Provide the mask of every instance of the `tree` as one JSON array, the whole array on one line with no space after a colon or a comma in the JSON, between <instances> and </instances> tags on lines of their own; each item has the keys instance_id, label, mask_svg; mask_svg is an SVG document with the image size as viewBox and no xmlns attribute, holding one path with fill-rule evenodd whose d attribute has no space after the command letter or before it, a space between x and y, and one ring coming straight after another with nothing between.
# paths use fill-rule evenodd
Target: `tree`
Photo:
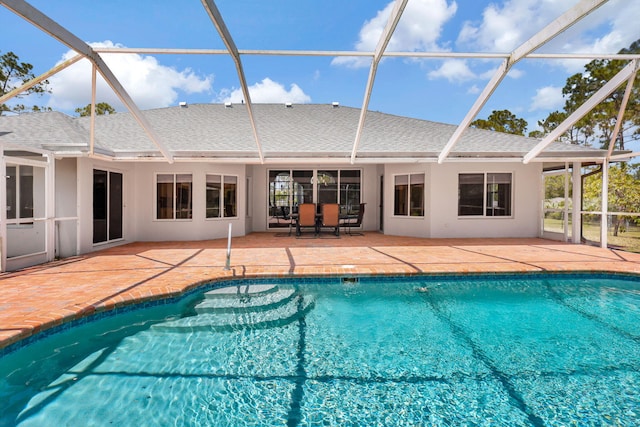
<instances>
[{"instance_id":1,"label":"tree","mask_svg":"<svg viewBox=\"0 0 640 427\"><path fill-rule=\"evenodd\" d=\"M488 117L487 119L478 119L472 122L471 125L473 127L512 134L524 136L528 123L523 118L518 118L508 110L494 110Z\"/></svg>"},{"instance_id":2,"label":"tree","mask_svg":"<svg viewBox=\"0 0 640 427\"><path fill-rule=\"evenodd\" d=\"M36 77L32 72L33 66L24 62L20 62L18 56L12 52L8 52L0 56L0 94L3 95L21 86ZM44 80L18 95L14 98L21 98L33 94L42 95L49 92L48 86L48 81ZM26 106L22 104L18 104L11 107L5 104L0 104L0 116L5 112L12 111L17 113L28 110ZM30 107L32 111L51 110L47 107L34 106Z\"/></svg>"},{"instance_id":3,"label":"tree","mask_svg":"<svg viewBox=\"0 0 640 427\"><path fill-rule=\"evenodd\" d=\"M640 212L640 192L637 191L640 186L640 181L633 166L623 163L609 168L608 175L609 184L608 189L608 212ZM583 208L586 210L598 211L600 209L602 188L601 179L601 173L589 176L584 182L583 197L585 205ZM612 215L613 235L617 237L624 221L630 220L634 220L638 217L621 215Z\"/></svg>"},{"instance_id":4,"label":"tree","mask_svg":"<svg viewBox=\"0 0 640 427\"><path fill-rule=\"evenodd\" d=\"M96 115L104 115L113 114L117 111L109 104L104 102L96 103L95 110ZM91 115L91 104L88 104L84 107L80 108L76 108L75 111L77 113L82 117Z\"/></svg>"},{"instance_id":5,"label":"tree","mask_svg":"<svg viewBox=\"0 0 640 427\"><path fill-rule=\"evenodd\" d=\"M587 145L594 145L607 149L611 140L627 85L621 85L574 125L579 131L574 134L571 142ZM568 116L578 108L598 90L615 76L629 62L620 60L599 60L592 61L585 65L584 72L576 74L568 78L563 90L565 98L565 112ZM624 114L620 131L614 141L620 150L625 150L625 138L640 139L640 82L636 79ZM640 53L640 40L637 40L627 48L621 50L619 54Z\"/></svg>"}]
</instances>

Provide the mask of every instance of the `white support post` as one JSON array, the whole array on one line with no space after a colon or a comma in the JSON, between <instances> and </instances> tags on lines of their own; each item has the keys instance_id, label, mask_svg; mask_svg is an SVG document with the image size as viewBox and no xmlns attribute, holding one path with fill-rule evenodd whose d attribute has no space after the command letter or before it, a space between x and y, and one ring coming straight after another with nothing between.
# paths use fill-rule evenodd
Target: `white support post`
<instances>
[{"instance_id":1,"label":"white support post","mask_svg":"<svg viewBox=\"0 0 640 427\"><path fill-rule=\"evenodd\" d=\"M55 259L56 238L55 209L55 157L51 154L46 154L47 164L45 170L45 248L47 261L51 261Z\"/></svg>"},{"instance_id":2,"label":"white support post","mask_svg":"<svg viewBox=\"0 0 640 427\"><path fill-rule=\"evenodd\" d=\"M582 166L580 162L574 162L572 169L573 198L572 205L572 242L575 244L581 244L582 216L582 200L581 196L582 192L582 175L581 170Z\"/></svg>"},{"instance_id":3,"label":"white support post","mask_svg":"<svg viewBox=\"0 0 640 427\"><path fill-rule=\"evenodd\" d=\"M601 231L601 248L607 248L608 222L608 176L609 162L605 160L602 166L602 194Z\"/></svg>"},{"instance_id":4,"label":"white support post","mask_svg":"<svg viewBox=\"0 0 640 427\"><path fill-rule=\"evenodd\" d=\"M565 243L569 241L569 229L568 231L569 223L569 202L568 204L569 198L569 191L570 177L568 172L569 170L569 166L568 162L565 162L564 173L563 175L564 179L564 200L565 200L564 204L563 221L564 239Z\"/></svg>"},{"instance_id":5,"label":"white support post","mask_svg":"<svg viewBox=\"0 0 640 427\"><path fill-rule=\"evenodd\" d=\"M81 218L82 194L82 187L80 177L82 173L81 167L82 163L81 158L77 158L76 161L76 209L75 214L76 218L76 255L80 255L82 248Z\"/></svg>"},{"instance_id":6,"label":"white support post","mask_svg":"<svg viewBox=\"0 0 640 427\"><path fill-rule=\"evenodd\" d=\"M6 203L6 188L7 184L6 177L7 176L6 169L6 163L4 153L4 148L2 144L0 144L0 189L2 189L0 199L0 272L5 272L6 270L7 238L6 240L7 222L6 214L7 210Z\"/></svg>"}]
</instances>

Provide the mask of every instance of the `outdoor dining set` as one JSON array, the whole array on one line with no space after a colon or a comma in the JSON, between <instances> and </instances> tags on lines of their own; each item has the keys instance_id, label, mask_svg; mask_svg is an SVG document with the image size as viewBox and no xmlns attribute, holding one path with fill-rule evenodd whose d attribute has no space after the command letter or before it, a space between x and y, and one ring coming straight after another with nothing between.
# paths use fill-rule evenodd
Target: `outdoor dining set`
<instances>
[{"instance_id":1,"label":"outdoor dining set","mask_svg":"<svg viewBox=\"0 0 640 427\"><path fill-rule=\"evenodd\" d=\"M365 203L360 203L358 211L343 210L338 203L324 203L320 204L312 203L302 203L297 206L297 212L291 213L288 217L290 224L290 235L292 226L295 225L296 232L296 236L300 237L305 230L313 230L314 236L319 236L323 229L329 229L335 237L340 237L340 227L344 228L347 234L352 235L362 233L352 233L352 228L361 226L365 208Z\"/></svg>"}]
</instances>

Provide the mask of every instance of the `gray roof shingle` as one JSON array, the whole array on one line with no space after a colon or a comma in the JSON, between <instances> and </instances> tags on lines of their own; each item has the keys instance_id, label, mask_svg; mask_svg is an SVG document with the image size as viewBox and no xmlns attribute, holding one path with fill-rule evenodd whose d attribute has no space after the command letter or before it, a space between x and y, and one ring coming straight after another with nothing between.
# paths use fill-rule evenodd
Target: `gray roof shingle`
<instances>
[{"instance_id":1,"label":"gray roof shingle","mask_svg":"<svg viewBox=\"0 0 640 427\"><path fill-rule=\"evenodd\" d=\"M361 109L323 104L295 104L290 107L280 104L254 104L253 109L257 130L265 157L309 158L314 156L349 157L353 147ZM147 110L143 113L162 142L175 156L196 157L257 157L257 148L245 104L235 104L230 107L220 104L195 104L190 105ZM453 125L368 111L357 155L361 157L433 157L438 155L456 129ZM0 117L0 141L27 147L51 149L62 155L66 152L77 151L79 146L88 151L90 128L90 117L72 117L56 112L44 112ZM95 148L106 153L136 155L160 155L158 149L129 112L96 117ZM449 157L521 157L535 146L540 140L501 133L469 128L453 149ZM603 158L606 152L586 147L554 142L542 153L543 157L586 157Z\"/></svg>"}]
</instances>

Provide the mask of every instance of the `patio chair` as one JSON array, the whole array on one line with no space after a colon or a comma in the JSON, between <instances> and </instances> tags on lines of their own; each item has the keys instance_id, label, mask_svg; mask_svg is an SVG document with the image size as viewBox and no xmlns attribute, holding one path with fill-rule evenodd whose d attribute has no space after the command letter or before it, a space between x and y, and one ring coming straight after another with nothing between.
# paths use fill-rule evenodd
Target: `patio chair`
<instances>
[{"instance_id":1,"label":"patio chair","mask_svg":"<svg viewBox=\"0 0 640 427\"><path fill-rule=\"evenodd\" d=\"M321 228L333 228L335 236L339 236L339 229L340 225L339 218L340 206L336 203L326 203L321 205L321 217L319 222L318 231L319 232Z\"/></svg>"},{"instance_id":2,"label":"patio chair","mask_svg":"<svg viewBox=\"0 0 640 427\"><path fill-rule=\"evenodd\" d=\"M361 236L365 234L358 232L354 233L350 230L354 227L361 227L363 218L365 211L365 207L366 203L360 203L358 212L357 216L348 216L342 220L342 225L347 229L346 233L350 235L359 235Z\"/></svg>"},{"instance_id":3,"label":"patio chair","mask_svg":"<svg viewBox=\"0 0 640 427\"><path fill-rule=\"evenodd\" d=\"M278 225L283 224L288 227L288 234L290 237L292 230L292 228L294 221L293 217L290 215L290 211L288 206L280 206L280 214L278 217ZM280 218L282 218L282 222L281 223Z\"/></svg>"},{"instance_id":4,"label":"patio chair","mask_svg":"<svg viewBox=\"0 0 640 427\"><path fill-rule=\"evenodd\" d=\"M296 236L301 236L301 228L307 228L314 227L314 234L317 234L316 209L316 203L303 203L298 206L298 214L296 220Z\"/></svg>"}]
</instances>

